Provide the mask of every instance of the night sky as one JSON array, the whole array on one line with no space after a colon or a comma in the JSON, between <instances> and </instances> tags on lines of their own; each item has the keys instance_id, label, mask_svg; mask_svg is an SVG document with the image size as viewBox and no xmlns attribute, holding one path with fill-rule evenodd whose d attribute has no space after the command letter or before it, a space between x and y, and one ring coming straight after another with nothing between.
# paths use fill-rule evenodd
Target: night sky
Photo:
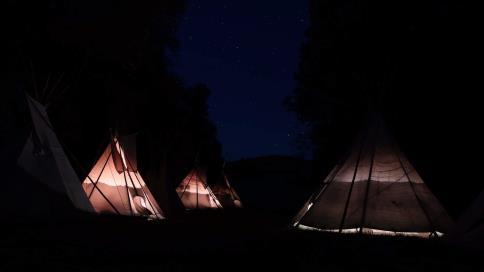
<instances>
[{"instance_id":1,"label":"night sky","mask_svg":"<svg viewBox=\"0 0 484 272\"><path fill-rule=\"evenodd\" d=\"M297 149L296 144L299 135L305 131L292 113L286 111L282 103L284 98L290 94L295 86L294 75L297 68L300 46L304 39L304 32L308 26L307 9L307 1L294 0L286 1L273 0L259 1L239 1L217 0L210 1L188 0L188 7L179 32L180 48L173 61L175 71L189 85L200 83L207 85L212 92L209 100L210 116L218 130L218 135L223 147L225 158L231 160L272 154L293 155L302 155L301 151Z\"/></svg>"}]
</instances>

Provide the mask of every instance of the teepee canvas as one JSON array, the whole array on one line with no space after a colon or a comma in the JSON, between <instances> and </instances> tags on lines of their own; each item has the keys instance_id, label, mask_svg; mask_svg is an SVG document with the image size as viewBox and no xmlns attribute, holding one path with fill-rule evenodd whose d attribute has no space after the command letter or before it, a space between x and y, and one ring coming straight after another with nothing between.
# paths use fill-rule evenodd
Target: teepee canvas
<instances>
[{"instance_id":1,"label":"teepee canvas","mask_svg":"<svg viewBox=\"0 0 484 272\"><path fill-rule=\"evenodd\" d=\"M187 210L200 209L211 209L222 208L222 206L217 198L214 194L211 189L205 181L205 176L200 169L195 168L191 171L179 185L176 190L179 197L184 206Z\"/></svg>"},{"instance_id":2,"label":"teepee canvas","mask_svg":"<svg viewBox=\"0 0 484 272\"><path fill-rule=\"evenodd\" d=\"M18 164L27 172L36 179L44 183L53 190L59 193L67 195L70 200L77 209L91 212L93 209L82 188L81 183L62 147L53 129L47 114L46 108L40 103L27 94L27 100L31 115L33 126L32 132L18 160Z\"/></svg>"},{"instance_id":3,"label":"teepee canvas","mask_svg":"<svg viewBox=\"0 0 484 272\"><path fill-rule=\"evenodd\" d=\"M294 225L298 227L346 233L356 232L360 233L398 235L407 235L427 237L437 234L446 233L451 225L451 219L416 171L396 145L387 132L381 118L375 118L358 138L345 161L341 164L335 167L321 185L320 189L312 196L295 218Z\"/></svg>"},{"instance_id":4,"label":"teepee canvas","mask_svg":"<svg viewBox=\"0 0 484 272\"><path fill-rule=\"evenodd\" d=\"M484 190L471 206L461 217L457 222L450 235L450 240L464 246L476 248L484 249Z\"/></svg>"},{"instance_id":5,"label":"teepee canvas","mask_svg":"<svg viewBox=\"0 0 484 272\"><path fill-rule=\"evenodd\" d=\"M239 197L235 190L231 185L228 180L226 176L224 174L223 178L223 182L221 182L213 186L213 192L214 194L220 202L223 207L226 208L230 207L241 208L242 206L242 202L241 202Z\"/></svg>"},{"instance_id":6,"label":"teepee canvas","mask_svg":"<svg viewBox=\"0 0 484 272\"><path fill-rule=\"evenodd\" d=\"M133 136L124 138L112 137L111 141L86 178L83 183L83 188L94 208L99 213L112 213L124 215L143 216L154 218L163 218L161 210L145 183L137 168L135 139Z\"/></svg>"}]
</instances>

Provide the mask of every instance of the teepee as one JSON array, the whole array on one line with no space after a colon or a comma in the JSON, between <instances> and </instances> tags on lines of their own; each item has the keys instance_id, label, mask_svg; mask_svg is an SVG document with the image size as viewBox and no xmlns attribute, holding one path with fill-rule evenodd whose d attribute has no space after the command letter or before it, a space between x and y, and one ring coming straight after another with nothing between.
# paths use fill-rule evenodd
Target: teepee
<instances>
[{"instance_id":1,"label":"teepee","mask_svg":"<svg viewBox=\"0 0 484 272\"><path fill-rule=\"evenodd\" d=\"M447 233L452 222L449 216L410 163L396 145L385 128L381 118L375 117L359 137L343 163L335 167L321 185L320 189L308 200L294 220L294 226L304 229L313 229L346 233L357 233L395 235L403 235L427 237Z\"/></svg>"},{"instance_id":2,"label":"teepee","mask_svg":"<svg viewBox=\"0 0 484 272\"><path fill-rule=\"evenodd\" d=\"M119 138L121 137L112 136L111 141L86 178L82 185L87 196L94 208L99 213L113 213L122 215L143 216L160 219L163 218L161 209L155 200L137 169L136 152L136 144L134 136Z\"/></svg>"},{"instance_id":3,"label":"teepee","mask_svg":"<svg viewBox=\"0 0 484 272\"><path fill-rule=\"evenodd\" d=\"M201 209L212 209L223 208L219 201L206 182L205 173L204 175L203 171L196 167L189 173L179 185L176 190L179 197L184 206L186 210Z\"/></svg>"},{"instance_id":4,"label":"teepee","mask_svg":"<svg viewBox=\"0 0 484 272\"><path fill-rule=\"evenodd\" d=\"M484 190L478 197L473 204L461 217L457 222L455 226L449 236L450 240L463 246L478 248L484 249Z\"/></svg>"},{"instance_id":5,"label":"teepee","mask_svg":"<svg viewBox=\"0 0 484 272\"><path fill-rule=\"evenodd\" d=\"M234 188L232 187L227 178L226 175L223 175L223 182L219 182L219 183L214 185L213 188L213 192L224 208L233 207L238 208L242 208L242 202L241 202L239 197Z\"/></svg>"},{"instance_id":6,"label":"teepee","mask_svg":"<svg viewBox=\"0 0 484 272\"><path fill-rule=\"evenodd\" d=\"M54 131L46 110L46 107L30 96L26 94L33 125L33 129L18 159L18 163L25 171L38 180L44 183L53 190L61 194L67 195L75 207L81 210L92 212L93 208L87 198L82 188L81 183Z\"/></svg>"}]
</instances>

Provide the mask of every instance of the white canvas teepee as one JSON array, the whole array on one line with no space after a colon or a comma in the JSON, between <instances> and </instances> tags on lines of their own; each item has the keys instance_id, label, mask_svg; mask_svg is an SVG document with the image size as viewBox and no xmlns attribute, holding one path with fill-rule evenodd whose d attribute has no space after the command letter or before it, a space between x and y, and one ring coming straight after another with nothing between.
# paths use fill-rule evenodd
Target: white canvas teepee
<instances>
[{"instance_id":1,"label":"white canvas teepee","mask_svg":"<svg viewBox=\"0 0 484 272\"><path fill-rule=\"evenodd\" d=\"M145 216L159 219L163 218L162 211L149 190L137 169L135 140L134 137L127 137L122 139L117 137L113 137L107 147L90 172L84 181L82 185L87 195L95 210L100 213L113 213L122 215Z\"/></svg>"},{"instance_id":2,"label":"white canvas teepee","mask_svg":"<svg viewBox=\"0 0 484 272\"><path fill-rule=\"evenodd\" d=\"M77 175L69 161L53 129L48 117L45 107L31 97L27 95L27 99L32 119L33 126L33 130L18 160L18 164L31 175L48 186L53 190L59 193L67 195L76 208L86 211L92 212L93 209L82 188L81 183Z\"/></svg>"},{"instance_id":3,"label":"white canvas teepee","mask_svg":"<svg viewBox=\"0 0 484 272\"><path fill-rule=\"evenodd\" d=\"M176 190L177 193L184 206L187 210L198 209L211 209L222 208L222 206L217 198L214 194L211 189L205 181L205 176L200 169L195 168L191 171L179 185Z\"/></svg>"},{"instance_id":4,"label":"white canvas teepee","mask_svg":"<svg viewBox=\"0 0 484 272\"><path fill-rule=\"evenodd\" d=\"M341 232L356 232L374 234L407 235L428 237L433 234L446 233L451 225L451 219L435 197L386 131L382 119L376 117L360 137L343 163L335 167L322 184L320 189L312 196L295 218L294 223L296 227Z\"/></svg>"},{"instance_id":5,"label":"white canvas teepee","mask_svg":"<svg viewBox=\"0 0 484 272\"><path fill-rule=\"evenodd\" d=\"M223 182L214 185L213 188L213 192L224 208L230 207L241 208L242 208L242 203L240 199L240 198L235 190L231 185L228 180L228 179L224 174L223 178Z\"/></svg>"},{"instance_id":6,"label":"white canvas teepee","mask_svg":"<svg viewBox=\"0 0 484 272\"><path fill-rule=\"evenodd\" d=\"M450 235L450 240L463 246L484 249L484 190L474 202L471 206L460 218L457 222Z\"/></svg>"}]
</instances>

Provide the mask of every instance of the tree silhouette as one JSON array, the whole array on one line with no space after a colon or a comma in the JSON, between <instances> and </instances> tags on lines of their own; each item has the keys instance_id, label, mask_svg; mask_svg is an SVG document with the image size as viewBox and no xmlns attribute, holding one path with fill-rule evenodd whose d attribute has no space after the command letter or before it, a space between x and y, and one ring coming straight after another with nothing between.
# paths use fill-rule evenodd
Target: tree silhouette
<instances>
[{"instance_id":1,"label":"tree silhouette","mask_svg":"<svg viewBox=\"0 0 484 272\"><path fill-rule=\"evenodd\" d=\"M472 83L472 74L468 59L475 53L469 45L475 35L467 35L472 32L461 7L450 1L414 1L396 2L392 1L320 0L309 0L310 25L306 33L306 41L301 45L300 64L296 77L298 84L292 96L287 98L286 107L296 113L299 119L311 127L310 137L315 147L315 156L319 171L318 175L325 174L335 163L353 139L366 115L370 105L382 112L400 144L434 191L450 203L456 180L463 178L462 173L469 165L460 165L460 158L470 156L462 146L471 143L469 136L462 133L465 129L453 120L469 120L473 116L467 113L473 108L471 94L466 90ZM473 190L461 188L463 196ZM456 110L456 105L467 105L462 109ZM474 187L478 184L470 182L466 184Z\"/></svg>"},{"instance_id":2,"label":"tree silhouette","mask_svg":"<svg viewBox=\"0 0 484 272\"><path fill-rule=\"evenodd\" d=\"M164 1L134 1L130 0L112 1L39 0L33 1L14 0L7 3L8 19L11 25L8 34L9 53L8 62L12 94L21 90L31 94L49 104L49 114L60 137L84 165L85 170L91 167L106 144L111 129L121 134L138 133L142 143L139 156L142 170L149 174L155 196L159 199L163 197L158 192L166 187L175 187L180 180L169 180L168 177L179 178L183 170L194 164L196 155L199 151L204 165L212 165L207 159L219 162L221 154L215 130L207 115L206 106L209 90L205 87L186 88L179 77L169 72L169 62L166 56L167 50L176 51L178 47L176 32L185 9L185 1L174 0ZM55 83L55 91L50 95L38 95L47 85L49 90Z\"/></svg>"}]
</instances>

